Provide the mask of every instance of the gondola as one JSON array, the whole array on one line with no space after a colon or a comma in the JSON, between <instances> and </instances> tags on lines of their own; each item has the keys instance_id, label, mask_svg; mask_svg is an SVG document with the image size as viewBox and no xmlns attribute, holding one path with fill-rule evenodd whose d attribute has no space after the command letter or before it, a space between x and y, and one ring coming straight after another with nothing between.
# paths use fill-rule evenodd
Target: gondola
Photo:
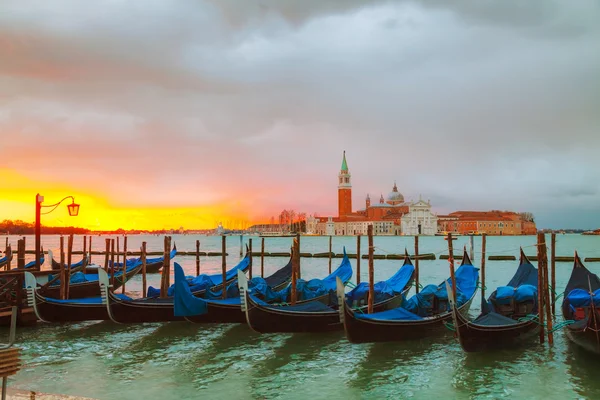
<instances>
[{"instance_id":1,"label":"gondola","mask_svg":"<svg viewBox=\"0 0 600 400\"><path fill-rule=\"evenodd\" d=\"M515 274L506 286L497 288L482 306L482 313L471 322L454 307L454 324L461 347L467 352L476 352L489 350L515 347L534 336L539 326L537 322L538 314L537 296L538 284L538 270L534 267L521 249L520 263Z\"/></svg>"},{"instance_id":2,"label":"gondola","mask_svg":"<svg viewBox=\"0 0 600 400\"><path fill-rule=\"evenodd\" d=\"M69 299L80 299L100 296L100 289L98 281L98 274L85 274L80 272L71 275L71 280L69 284ZM53 282L49 286L48 284L52 279L52 275L46 276L39 276L37 280L40 287L37 291L44 297L60 299L60 285L58 280ZM123 282L128 280L141 271L142 265L139 263L128 267L123 275L123 271L114 272L114 278L113 291L122 286Z\"/></svg>"},{"instance_id":3,"label":"gondola","mask_svg":"<svg viewBox=\"0 0 600 400\"><path fill-rule=\"evenodd\" d=\"M92 320L107 320L109 319L106 307L102 302L101 297L83 298L74 298L63 300L44 296L40 293L35 276L29 272L25 272L25 287L27 295L28 306L33 308L35 314L38 319L45 322L76 322ZM98 286L99 280L93 283ZM105 275L105 271L101 270Z\"/></svg>"},{"instance_id":4,"label":"gondola","mask_svg":"<svg viewBox=\"0 0 600 400\"><path fill-rule=\"evenodd\" d=\"M340 319L342 320L346 336L350 342L355 343L401 341L421 338L446 331L444 323L452 319L452 313L447 300L447 293L444 280L439 286L428 285L418 294L403 302L402 306L391 310L369 314L354 310L342 303L340 310ZM479 269L473 266L465 249L461 265L456 272L457 289L461 296L461 304L458 308L459 312L466 315L474 298L479 280ZM338 282L338 296L343 287Z\"/></svg>"},{"instance_id":5,"label":"gondola","mask_svg":"<svg viewBox=\"0 0 600 400\"><path fill-rule=\"evenodd\" d=\"M6 265L13 260L13 253L9 251L9 255L4 254L6 255L4 257L0 258L0 268L4 267Z\"/></svg>"},{"instance_id":6,"label":"gondola","mask_svg":"<svg viewBox=\"0 0 600 400\"><path fill-rule=\"evenodd\" d=\"M246 282L241 282L243 303L242 307L245 312L248 325L255 331L261 333L271 333L280 332L287 333L310 332L325 332L341 330L342 326L337 308L338 304L363 299L365 285L359 285L351 291L341 301L337 298L335 289L338 281L343 287L351 277L352 271L349 259L344 250L344 257L340 266L336 271L323 280L324 286L329 292L329 297L334 297L335 301L328 304L318 301L310 301L294 305L271 305L259 299L247 291ZM380 310L396 307L401 301L403 294L407 292L411 286L414 273L414 268L409 258L405 256L405 262L398 272L386 282L394 285L393 293L388 298L383 298L374 305L375 309ZM387 285L381 285L382 288Z\"/></svg>"},{"instance_id":7,"label":"gondola","mask_svg":"<svg viewBox=\"0 0 600 400\"><path fill-rule=\"evenodd\" d=\"M75 263L71 263L71 270L74 271L80 270L84 268L87 264L88 258L87 260L87 255L84 255L80 261ZM61 270L61 266L60 262L55 261L52 257L51 260L51 266L52 270L57 271Z\"/></svg>"},{"instance_id":8,"label":"gondola","mask_svg":"<svg viewBox=\"0 0 600 400\"><path fill-rule=\"evenodd\" d=\"M200 323L207 322L244 322L245 320L240 308L239 294L226 300L217 299L211 300L200 299L194 295L185 277L183 270L178 263L174 263L175 277L174 297L163 298L125 299L109 291L106 285L102 295L103 301L107 306L109 317L113 322L122 323L153 322L180 321L185 317L176 312L180 294L183 288L187 288L186 295L193 299L186 299L186 303L202 301L208 303L208 310L205 314L186 317L192 322ZM276 290L280 290L291 282L291 259L288 264L277 271L272 275L264 279L254 278L265 282ZM235 267L231 270L243 275L247 269ZM209 290L204 293L210 293L214 296L220 293L215 294L213 290ZM237 286L235 279L229 286Z\"/></svg>"},{"instance_id":9,"label":"gondola","mask_svg":"<svg viewBox=\"0 0 600 400\"><path fill-rule=\"evenodd\" d=\"M217 292L221 290L223 286L223 277L221 272L217 274L202 274L196 277L188 277L186 279L195 297L212 297L208 290L212 291L213 295L220 295ZM247 251L245 257L233 268L226 271L226 277L225 287L227 287L237 280L237 274L238 270L245 272L249 269L251 253ZM147 291L146 297L151 298L156 298L160 296L160 289L150 286ZM175 285L173 284L167 289L167 296L171 298L174 294L174 289Z\"/></svg>"},{"instance_id":10,"label":"gondola","mask_svg":"<svg viewBox=\"0 0 600 400\"><path fill-rule=\"evenodd\" d=\"M30 269L36 266L36 260L34 260L24 265L23 269ZM40 257L41 255L40 262L40 266L42 266L43 265L45 261L45 257L44 252L42 247ZM12 268L12 271L17 271L20 269L16 268Z\"/></svg>"},{"instance_id":11,"label":"gondola","mask_svg":"<svg viewBox=\"0 0 600 400\"><path fill-rule=\"evenodd\" d=\"M157 298L132 299L127 296L111 293L110 277L106 271L100 269L97 274L86 274L95 278L92 282L98 288L97 295L84 298L72 298L65 300L61 300L45 296L44 291L40 288L36 288L36 278L31 274L26 273L26 285L29 305L33 308L37 316L41 320L51 322L74 322L90 320L112 320L119 323L150 322L157 322L181 320L183 318L175 318L173 312L173 298L161 299ZM121 270L115 274L115 285L121 286L122 282L118 278L122 275ZM140 270L140 265L128 266L128 274L133 269ZM70 295L74 287L79 287L74 283L70 284Z\"/></svg>"},{"instance_id":12,"label":"gondola","mask_svg":"<svg viewBox=\"0 0 600 400\"><path fill-rule=\"evenodd\" d=\"M164 256L160 256L162 257L148 258L146 260L146 274L154 273L158 273L163 266L164 262ZM141 262L141 258L131 258L126 261L127 267L135 264ZM177 249L175 244L169 255L171 261L175 258L177 254ZM91 272L97 270L100 266L95 265L86 267L86 272ZM118 272L122 267L123 263L115 263ZM111 269L113 265L109 265L109 272Z\"/></svg>"},{"instance_id":13,"label":"gondola","mask_svg":"<svg viewBox=\"0 0 600 400\"><path fill-rule=\"evenodd\" d=\"M562 311L564 319L571 323L565 326L566 335L570 341L588 351L600 355L600 281L599 277L588 270L583 264L577 253L575 253L574 267L564 293L564 299L562 305Z\"/></svg>"}]
</instances>

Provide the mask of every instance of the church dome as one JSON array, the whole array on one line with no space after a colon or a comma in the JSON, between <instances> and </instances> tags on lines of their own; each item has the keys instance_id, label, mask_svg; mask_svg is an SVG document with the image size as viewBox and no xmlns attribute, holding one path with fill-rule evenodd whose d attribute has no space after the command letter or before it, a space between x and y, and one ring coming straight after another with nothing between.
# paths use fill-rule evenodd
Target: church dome
<instances>
[{"instance_id":1,"label":"church dome","mask_svg":"<svg viewBox=\"0 0 600 400\"><path fill-rule=\"evenodd\" d=\"M396 183L394 183L393 191L389 193L387 197L387 201L389 204L393 204L404 203L404 199L403 195L399 192L397 188Z\"/></svg>"}]
</instances>

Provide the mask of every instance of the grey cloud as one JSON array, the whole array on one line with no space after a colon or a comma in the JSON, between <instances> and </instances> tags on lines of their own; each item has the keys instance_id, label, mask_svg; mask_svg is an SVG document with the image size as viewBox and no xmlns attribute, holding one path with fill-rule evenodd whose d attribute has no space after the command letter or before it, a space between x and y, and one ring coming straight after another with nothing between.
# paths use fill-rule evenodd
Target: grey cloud
<instances>
[{"instance_id":1,"label":"grey cloud","mask_svg":"<svg viewBox=\"0 0 600 400\"><path fill-rule=\"evenodd\" d=\"M155 205L169 197L187 205L197 201L227 201L231 189L245 192L259 216L269 216L273 209L292 207L323 214L336 212L336 176L342 150L346 149L354 183L354 206L362 206L367 191L373 196L388 192L395 178L406 198L428 197L443 212L459 209L509 208L541 214L540 226L554 224L551 211L557 201L581 209L600 201L599 193L587 189L600 179L600 162L594 152L600 145L600 80L596 79L600 68L600 12L596 2L548 2L276 1L210 1L200 2L110 3L99 9L84 2L38 3L35 8L15 1L2 5L11 11L0 14L0 107L0 130L38 144L26 162L16 157L28 148L19 140L2 144L0 161L32 172L49 169L36 155L45 154L52 162L49 174L58 172L77 182L67 171L82 144L93 148L84 167L92 177L121 174L122 179L105 183L107 192L129 193L133 202L140 201L128 183L140 178L163 190L159 196L140 196ZM208 194L199 199L188 199L190 181L202 184ZM168 162L155 163L156 149L168 155ZM589 210L590 219L600 226L600 214ZM217 168L226 164L237 168Z\"/></svg>"}]
</instances>

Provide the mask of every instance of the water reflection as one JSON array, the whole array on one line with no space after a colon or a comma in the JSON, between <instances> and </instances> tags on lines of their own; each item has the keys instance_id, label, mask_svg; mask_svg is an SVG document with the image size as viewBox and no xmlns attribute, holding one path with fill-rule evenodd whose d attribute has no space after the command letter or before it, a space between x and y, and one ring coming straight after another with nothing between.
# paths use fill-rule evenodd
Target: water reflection
<instances>
[{"instance_id":1,"label":"water reflection","mask_svg":"<svg viewBox=\"0 0 600 400\"><path fill-rule=\"evenodd\" d=\"M569 341L565 350L566 356L565 362L572 387L579 395L585 398L594 399L600 398L600 381L598 378L598 372L600 368L600 356L588 352Z\"/></svg>"}]
</instances>

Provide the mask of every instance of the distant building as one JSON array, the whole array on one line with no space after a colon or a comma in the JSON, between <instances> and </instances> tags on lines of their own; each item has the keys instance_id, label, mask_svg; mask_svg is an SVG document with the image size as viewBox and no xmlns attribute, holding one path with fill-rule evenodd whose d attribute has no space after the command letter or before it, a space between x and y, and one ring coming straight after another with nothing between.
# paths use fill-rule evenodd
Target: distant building
<instances>
[{"instance_id":1,"label":"distant building","mask_svg":"<svg viewBox=\"0 0 600 400\"><path fill-rule=\"evenodd\" d=\"M431 205L429 201L405 202L404 197L398 190L396 183L385 199L382 194L378 203L372 204L368 193L365 200L365 208L354 212L352 210L352 190L351 177L344 152L341 169L338 175L338 217L322 217L308 216L306 223L307 232L324 235L366 235L369 224L373 226L374 235L414 235L418 234L429 235L435 234L437 230L437 216L431 212Z\"/></svg>"},{"instance_id":2,"label":"distant building","mask_svg":"<svg viewBox=\"0 0 600 400\"><path fill-rule=\"evenodd\" d=\"M524 235L535 234L537 230L534 222L525 220L519 213L508 211L491 210L493 211L458 211L445 215L438 216L438 230L441 232L447 232L464 234L483 233L493 235Z\"/></svg>"}]
</instances>

